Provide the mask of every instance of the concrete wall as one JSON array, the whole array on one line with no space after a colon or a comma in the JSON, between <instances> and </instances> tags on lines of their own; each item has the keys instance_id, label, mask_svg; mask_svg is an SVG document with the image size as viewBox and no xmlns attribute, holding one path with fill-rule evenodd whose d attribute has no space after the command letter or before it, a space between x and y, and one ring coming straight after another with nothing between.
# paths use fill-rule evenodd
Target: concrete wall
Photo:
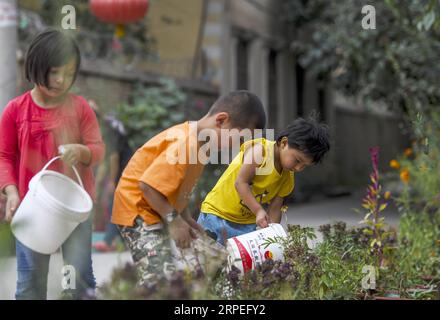
<instances>
[{"instance_id":1,"label":"concrete wall","mask_svg":"<svg viewBox=\"0 0 440 320\"><path fill-rule=\"evenodd\" d=\"M410 143L408 137L403 136L399 126L401 120L393 116L375 115L370 112L349 110L345 108L337 107L335 111L336 124L334 129L335 139L334 153L337 165L336 169L338 179L340 184L359 185L368 183L369 179L368 173L371 172L371 162L369 152L369 147L380 146L379 165L379 170L383 172L390 171L389 162L404 150Z\"/></svg>"},{"instance_id":2,"label":"concrete wall","mask_svg":"<svg viewBox=\"0 0 440 320\"><path fill-rule=\"evenodd\" d=\"M146 66L148 71L164 74L180 78L190 78L192 73L193 63L194 58L196 58L199 33L202 31L201 26L205 0L168 0L164 1L152 1L148 15L149 34L157 41L157 61L150 60Z\"/></svg>"},{"instance_id":3,"label":"concrete wall","mask_svg":"<svg viewBox=\"0 0 440 320\"><path fill-rule=\"evenodd\" d=\"M269 103L269 54L271 50L279 51L277 61L279 89L277 93L280 106L274 106L281 114L285 111L289 114L286 106L292 105L292 88L288 87L293 83L287 70L293 70L289 64L291 60L284 48L283 38L280 26L275 14L274 6L278 1L258 0L244 0L240 1L226 0L210 0L216 2L217 8L223 7L223 13L221 19L217 19L216 29L221 31L220 41L221 51L220 66L222 71L216 75L222 94L238 89L237 69L241 67L237 58L237 48L239 41L245 40L247 44L247 68L248 72L246 88L259 96L266 108L267 113L271 115L271 107ZM214 25L210 28L214 30Z\"/></svg>"},{"instance_id":4,"label":"concrete wall","mask_svg":"<svg viewBox=\"0 0 440 320\"><path fill-rule=\"evenodd\" d=\"M133 94L133 90L136 85L141 84L148 86L158 84L159 77L153 74L130 72L124 73L112 71L111 66L93 61L83 60L80 72L71 91L88 99L93 99L97 101L105 112L111 111L120 103L128 101ZM192 108L195 110L189 110L188 115L203 115L218 97L218 92L216 88L211 85L201 81L185 79L175 79L176 83L187 94L187 108ZM17 91L20 94L25 91L31 89L31 85L24 79L23 65L23 61L19 61Z\"/></svg>"},{"instance_id":5,"label":"concrete wall","mask_svg":"<svg viewBox=\"0 0 440 320\"><path fill-rule=\"evenodd\" d=\"M137 70L180 78L190 78L193 74L193 70L195 67L198 78L202 76L203 71L198 65L194 66L193 63L198 54L198 44L199 36L203 31L203 18L205 0L166 0L164 1L150 1L148 13L145 18L148 36L155 40L154 53L148 52L149 56L140 45L140 43L132 42L132 37L128 31L125 37L129 39L128 50L134 45L138 49L137 55L141 56L136 62L133 68ZM41 12L43 1L27 0L19 0L20 8L37 12ZM88 10L88 6L87 2L77 3L73 0L72 4L78 9L80 5L84 10ZM103 35L98 34L97 37L102 36L101 42L108 38L109 34ZM94 40L93 30L91 30L89 37ZM81 29L81 24L77 26Z\"/></svg>"}]
</instances>

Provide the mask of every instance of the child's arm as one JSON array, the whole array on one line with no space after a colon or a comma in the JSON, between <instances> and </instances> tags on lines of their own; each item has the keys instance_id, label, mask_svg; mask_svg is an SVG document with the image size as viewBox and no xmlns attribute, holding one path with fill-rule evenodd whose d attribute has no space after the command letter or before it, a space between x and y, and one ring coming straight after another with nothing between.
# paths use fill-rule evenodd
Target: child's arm
<instances>
[{"instance_id":1,"label":"child's arm","mask_svg":"<svg viewBox=\"0 0 440 320\"><path fill-rule=\"evenodd\" d=\"M281 221L281 215L282 217L281 209L283 205L284 198L277 196L271 201L271 202L269 206L268 213L269 216L271 221L275 223L280 223Z\"/></svg>"},{"instance_id":2,"label":"child's arm","mask_svg":"<svg viewBox=\"0 0 440 320\"><path fill-rule=\"evenodd\" d=\"M65 151L62 156L62 160L71 165L75 165L78 163L88 166L94 165L99 163L103 160L105 151L105 146L102 140L100 129L96 116L91 107L87 105L82 107L82 113L80 119L80 125L81 143L75 144L63 144Z\"/></svg>"},{"instance_id":3,"label":"child's arm","mask_svg":"<svg viewBox=\"0 0 440 320\"><path fill-rule=\"evenodd\" d=\"M196 238L195 234L189 225L183 219L180 214L168 225L170 237L175 241L177 246L181 248L188 248L192 240ZM139 186L143 193L144 197L148 202L148 203L161 217L164 222L166 215L174 210L174 209L168 201L166 197L156 190L147 184L143 182L139 182Z\"/></svg>"},{"instance_id":4,"label":"child's arm","mask_svg":"<svg viewBox=\"0 0 440 320\"><path fill-rule=\"evenodd\" d=\"M192 216L190 211L187 206L187 208L185 208L181 214L182 218L187 222L190 227L196 230L201 233L203 233L205 232L202 226L199 224L197 222Z\"/></svg>"},{"instance_id":5,"label":"child's arm","mask_svg":"<svg viewBox=\"0 0 440 320\"><path fill-rule=\"evenodd\" d=\"M6 221L11 221L14 214L20 204L20 199L18 190L16 186L14 185L8 185L4 190L5 193L7 198L6 205L6 215L5 217Z\"/></svg>"},{"instance_id":6,"label":"child's arm","mask_svg":"<svg viewBox=\"0 0 440 320\"><path fill-rule=\"evenodd\" d=\"M264 158L263 155L264 150L262 145L256 145L247 150L244 155L242 167L241 167L235 182L235 187L240 197L244 203L256 216L256 224L263 228L268 226L270 219L263 207L261 205L255 198L251 191L251 187L252 181L255 176L257 168L262 164Z\"/></svg>"},{"instance_id":7,"label":"child's arm","mask_svg":"<svg viewBox=\"0 0 440 320\"><path fill-rule=\"evenodd\" d=\"M102 137L98 121L94 112L89 105L87 105L82 108L82 113L80 121L80 126L81 140L82 140L80 144L73 144L75 151L76 156L75 160L81 163L86 166L93 166L99 163L104 159L105 151L105 146ZM86 104L88 102L83 102Z\"/></svg>"},{"instance_id":8,"label":"child's arm","mask_svg":"<svg viewBox=\"0 0 440 320\"><path fill-rule=\"evenodd\" d=\"M63 145L63 152L61 156L61 159L65 162L70 165L75 165L79 163L83 163L82 164L87 166L90 164L91 158L92 155L90 150L87 146L80 144L67 144Z\"/></svg>"},{"instance_id":9,"label":"child's arm","mask_svg":"<svg viewBox=\"0 0 440 320\"><path fill-rule=\"evenodd\" d=\"M18 147L17 129L14 115L12 110L12 106L10 103L3 112L0 125L0 190L7 196L6 205L6 221L11 221L12 218L20 203L20 200L18 188L17 175L15 165L17 161Z\"/></svg>"}]
</instances>

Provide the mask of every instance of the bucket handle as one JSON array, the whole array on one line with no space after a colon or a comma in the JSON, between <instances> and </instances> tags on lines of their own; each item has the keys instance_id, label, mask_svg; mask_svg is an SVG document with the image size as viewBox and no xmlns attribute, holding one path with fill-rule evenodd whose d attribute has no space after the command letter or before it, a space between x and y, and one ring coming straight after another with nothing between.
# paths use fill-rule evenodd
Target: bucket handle
<instances>
[{"instance_id":1,"label":"bucket handle","mask_svg":"<svg viewBox=\"0 0 440 320\"><path fill-rule=\"evenodd\" d=\"M76 176L80 186L84 189L84 186L79 174L75 166L72 165L72 168ZM61 158L61 156L56 156L47 163L40 172L44 172L53 162Z\"/></svg>"}]
</instances>

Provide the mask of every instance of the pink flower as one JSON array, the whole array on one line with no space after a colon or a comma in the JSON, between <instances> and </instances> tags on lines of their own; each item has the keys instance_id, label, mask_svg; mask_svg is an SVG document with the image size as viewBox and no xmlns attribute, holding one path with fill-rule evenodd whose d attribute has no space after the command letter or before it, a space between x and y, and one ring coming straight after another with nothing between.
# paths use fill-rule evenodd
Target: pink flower
<instances>
[{"instance_id":1,"label":"pink flower","mask_svg":"<svg viewBox=\"0 0 440 320\"><path fill-rule=\"evenodd\" d=\"M378 166L379 152L380 148L377 146L375 147L373 147L369 148L369 150L371 157L372 162L374 171L374 173L377 173L378 171Z\"/></svg>"}]
</instances>

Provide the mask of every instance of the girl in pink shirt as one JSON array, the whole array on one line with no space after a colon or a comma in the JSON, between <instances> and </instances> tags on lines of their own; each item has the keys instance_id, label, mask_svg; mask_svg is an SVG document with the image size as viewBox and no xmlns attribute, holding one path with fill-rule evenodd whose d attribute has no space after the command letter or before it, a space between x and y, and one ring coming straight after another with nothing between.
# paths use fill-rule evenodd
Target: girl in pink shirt
<instances>
[{"instance_id":1,"label":"girl in pink shirt","mask_svg":"<svg viewBox=\"0 0 440 320\"><path fill-rule=\"evenodd\" d=\"M63 144L65 151L61 161L57 161L49 168L63 173L75 179L71 166L75 165L79 171L87 192L94 198L95 193L92 167L102 160L104 155L104 146L95 113L89 106L84 98L69 93L78 73L80 62L80 51L75 41L59 31L51 29L40 34L32 41L26 55L25 68L26 78L34 84L34 88L9 102L2 114L0 126L0 189L6 196L6 219L10 221L28 190L28 184L32 177L41 170L48 161L58 155L58 147ZM74 266L76 274L76 285L66 291L67 297L80 298L86 289L95 289L95 281L92 268L91 253L91 245L92 223L90 219L78 226L62 246L62 253L65 264ZM16 299L46 299L48 267L50 255L44 255L31 250L16 240L17 267L18 274Z\"/></svg>"}]
</instances>

